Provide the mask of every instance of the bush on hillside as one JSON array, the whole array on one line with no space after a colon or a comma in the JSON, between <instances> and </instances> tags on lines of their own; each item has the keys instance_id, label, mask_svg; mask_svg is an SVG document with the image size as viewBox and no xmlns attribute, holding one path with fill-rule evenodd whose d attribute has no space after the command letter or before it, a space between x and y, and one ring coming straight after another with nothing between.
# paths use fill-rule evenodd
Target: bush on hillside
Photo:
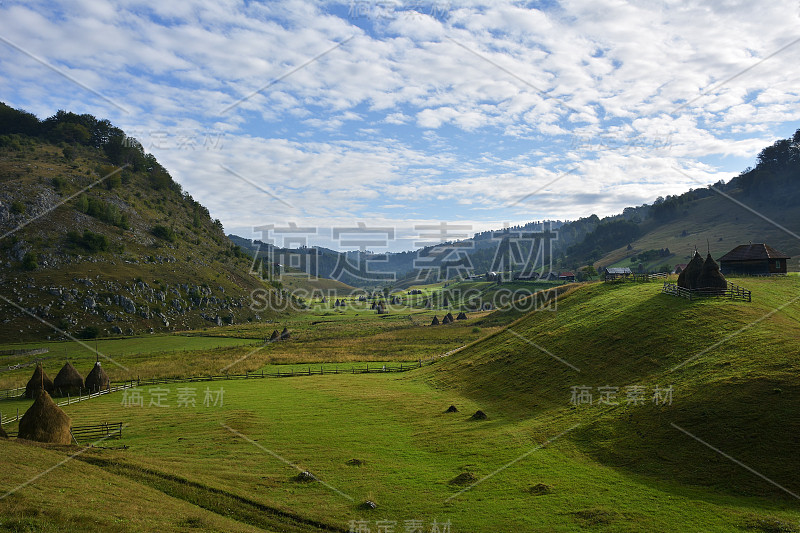
<instances>
[{"instance_id":1,"label":"bush on hillside","mask_svg":"<svg viewBox=\"0 0 800 533\"><path fill-rule=\"evenodd\" d=\"M155 236L161 239L165 240L169 242L175 242L177 236L175 230L162 225L157 225L152 228L151 233Z\"/></svg>"},{"instance_id":2,"label":"bush on hillside","mask_svg":"<svg viewBox=\"0 0 800 533\"><path fill-rule=\"evenodd\" d=\"M74 245L79 246L91 253L101 252L102 251L108 251L110 244L108 239L105 235L92 232L89 230L84 230L83 234L81 234L76 231L70 231L67 235L68 242Z\"/></svg>"}]
</instances>

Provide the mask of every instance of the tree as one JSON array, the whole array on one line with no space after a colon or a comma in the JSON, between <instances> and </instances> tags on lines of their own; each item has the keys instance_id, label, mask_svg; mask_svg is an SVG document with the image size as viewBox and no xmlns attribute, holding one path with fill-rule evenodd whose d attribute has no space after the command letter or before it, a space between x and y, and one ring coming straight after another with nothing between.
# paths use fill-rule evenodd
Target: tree
<instances>
[{"instance_id":1,"label":"tree","mask_svg":"<svg viewBox=\"0 0 800 533\"><path fill-rule=\"evenodd\" d=\"M76 151L74 147L72 146L67 146L63 148L62 153L65 159L70 162L74 160L76 156Z\"/></svg>"},{"instance_id":2,"label":"tree","mask_svg":"<svg viewBox=\"0 0 800 533\"><path fill-rule=\"evenodd\" d=\"M24 256L22 263L23 269L29 271L35 270L38 266L38 257L36 253L32 252L27 252Z\"/></svg>"}]
</instances>

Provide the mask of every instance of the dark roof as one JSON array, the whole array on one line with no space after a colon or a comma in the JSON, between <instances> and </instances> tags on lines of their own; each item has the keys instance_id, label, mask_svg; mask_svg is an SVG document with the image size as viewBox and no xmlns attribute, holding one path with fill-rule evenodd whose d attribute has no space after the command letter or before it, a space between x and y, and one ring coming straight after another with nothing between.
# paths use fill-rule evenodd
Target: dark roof
<instances>
[{"instance_id":1,"label":"dark roof","mask_svg":"<svg viewBox=\"0 0 800 533\"><path fill-rule=\"evenodd\" d=\"M574 277L574 273L570 272L563 272L558 275L561 277Z\"/></svg>"},{"instance_id":2,"label":"dark roof","mask_svg":"<svg viewBox=\"0 0 800 533\"><path fill-rule=\"evenodd\" d=\"M780 259L791 259L789 256L765 244L761 243L751 244L745 245L740 245L720 258L719 261L746 261L757 260Z\"/></svg>"},{"instance_id":3,"label":"dark roof","mask_svg":"<svg viewBox=\"0 0 800 533\"><path fill-rule=\"evenodd\" d=\"M607 273L612 274L632 274L632 272L630 268L626 267L613 267L611 268L607 268L605 269Z\"/></svg>"}]
</instances>

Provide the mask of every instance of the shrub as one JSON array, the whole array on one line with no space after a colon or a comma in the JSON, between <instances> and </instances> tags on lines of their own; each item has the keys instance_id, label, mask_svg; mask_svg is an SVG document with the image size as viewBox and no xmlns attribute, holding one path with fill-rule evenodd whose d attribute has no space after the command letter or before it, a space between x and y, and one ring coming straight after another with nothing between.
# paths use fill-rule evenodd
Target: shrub
<instances>
[{"instance_id":1,"label":"shrub","mask_svg":"<svg viewBox=\"0 0 800 533\"><path fill-rule=\"evenodd\" d=\"M95 326L87 326L77 334L78 337L84 339L93 339L99 336L99 329Z\"/></svg>"},{"instance_id":2,"label":"shrub","mask_svg":"<svg viewBox=\"0 0 800 533\"><path fill-rule=\"evenodd\" d=\"M25 204L20 201L13 201L10 207L10 211L15 214L21 214L25 213L26 207L25 209Z\"/></svg>"},{"instance_id":3,"label":"shrub","mask_svg":"<svg viewBox=\"0 0 800 533\"><path fill-rule=\"evenodd\" d=\"M109 248L109 240L105 235L92 232L89 230L84 230L82 235L75 231L70 231L67 236L69 242L83 248L91 253L102 251L107 251Z\"/></svg>"},{"instance_id":4,"label":"shrub","mask_svg":"<svg viewBox=\"0 0 800 533\"><path fill-rule=\"evenodd\" d=\"M176 234L174 230L165 226L157 225L152 228L151 233L155 236L169 242L175 242L176 238Z\"/></svg>"},{"instance_id":5,"label":"shrub","mask_svg":"<svg viewBox=\"0 0 800 533\"><path fill-rule=\"evenodd\" d=\"M22 262L22 266L24 270L32 271L38 268L38 257L36 253L32 252L29 252L25 254Z\"/></svg>"},{"instance_id":6,"label":"shrub","mask_svg":"<svg viewBox=\"0 0 800 533\"><path fill-rule=\"evenodd\" d=\"M81 195L76 202L76 210L94 217L106 223L125 229L129 229L129 223L127 214L123 212L116 206L112 204L104 202L98 198Z\"/></svg>"}]
</instances>

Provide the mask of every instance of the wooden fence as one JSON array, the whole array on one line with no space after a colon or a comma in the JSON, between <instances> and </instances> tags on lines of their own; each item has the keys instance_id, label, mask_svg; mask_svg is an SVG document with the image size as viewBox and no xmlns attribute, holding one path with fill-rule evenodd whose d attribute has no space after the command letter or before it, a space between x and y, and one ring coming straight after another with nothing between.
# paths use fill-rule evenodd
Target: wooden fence
<instances>
[{"instance_id":1,"label":"wooden fence","mask_svg":"<svg viewBox=\"0 0 800 533\"><path fill-rule=\"evenodd\" d=\"M78 442L92 442L100 440L105 440L111 438L122 438L123 422L116 423L107 423L96 425L90 425L76 426L71 429L72 437Z\"/></svg>"},{"instance_id":2,"label":"wooden fence","mask_svg":"<svg viewBox=\"0 0 800 533\"><path fill-rule=\"evenodd\" d=\"M751 291L729 282L726 289L707 288L695 289L687 289L676 284L665 281L661 292L674 296L685 298L691 300L699 298L705 298L712 297L751 302L752 298Z\"/></svg>"},{"instance_id":3,"label":"wooden fence","mask_svg":"<svg viewBox=\"0 0 800 533\"><path fill-rule=\"evenodd\" d=\"M8 389L0 390L0 400L16 399L23 395L25 391L25 387L18 387L20 388Z\"/></svg>"},{"instance_id":4,"label":"wooden fence","mask_svg":"<svg viewBox=\"0 0 800 533\"><path fill-rule=\"evenodd\" d=\"M242 374L229 374L184 377L137 379L121 382L105 390L73 396L69 395L57 402L60 407L83 401L113 392L134 387L176 383L183 383L249 379L280 378L319 375L348 374L363 374L403 372L431 364L436 360L461 350L463 346L429 359L412 362L404 362L393 364L379 364L371 363L343 368L336 367L332 369L319 366L310 365L306 368L299 368L281 371L280 369L270 372L246 372ZM0 400L7 399L19 399L25 391L25 387L0 392Z\"/></svg>"},{"instance_id":5,"label":"wooden fence","mask_svg":"<svg viewBox=\"0 0 800 533\"><path fill-rule=\"evenodd\" d=\"M94 442L100 440L106 440L112 438L116 439L122 437L123 422L118 422L114 423L106 423L95 425L84 425L74 426L69 430L76 443ZM7 432L9 438L17 438L18 432L14 431Z\"/></svg>"},{"instance_id":6,"label":"wooden fence","mask_svg":"<svg viewBox=\"0 0 800 533\"><path fill-rule=\"evenodd\" d=\"M268 372L261 371L255 372L246 372L242 374L227 374L204 376L139 379L131 381L137 386L144 386L175 383L182 383L216 381L247 379L281 378L318 375L387 373L392 372L404 372L433 363L433 359L414 363L384 364L372 364L366 363L362 366L351 366L347 368L326 368L322 366L317 367L312 365L302 369L298 368L283 371L279 370ZM459 348L438 357L443 357L461 348Z\"/></svg>"},{"instance_id":7,"label":"wooden fence","mask_svg":"<svg viewBox=\"0 0 800 533\"><path fill-rule=\"evenodd\" d=\"M670 274L662 272L660 273L636 273L632 272L629 274L609 274L605 276L604 281L612 283L637 282L639 283L644 282L650 282L659 279L666 279Z\"/></svg>"}]
</instances>

